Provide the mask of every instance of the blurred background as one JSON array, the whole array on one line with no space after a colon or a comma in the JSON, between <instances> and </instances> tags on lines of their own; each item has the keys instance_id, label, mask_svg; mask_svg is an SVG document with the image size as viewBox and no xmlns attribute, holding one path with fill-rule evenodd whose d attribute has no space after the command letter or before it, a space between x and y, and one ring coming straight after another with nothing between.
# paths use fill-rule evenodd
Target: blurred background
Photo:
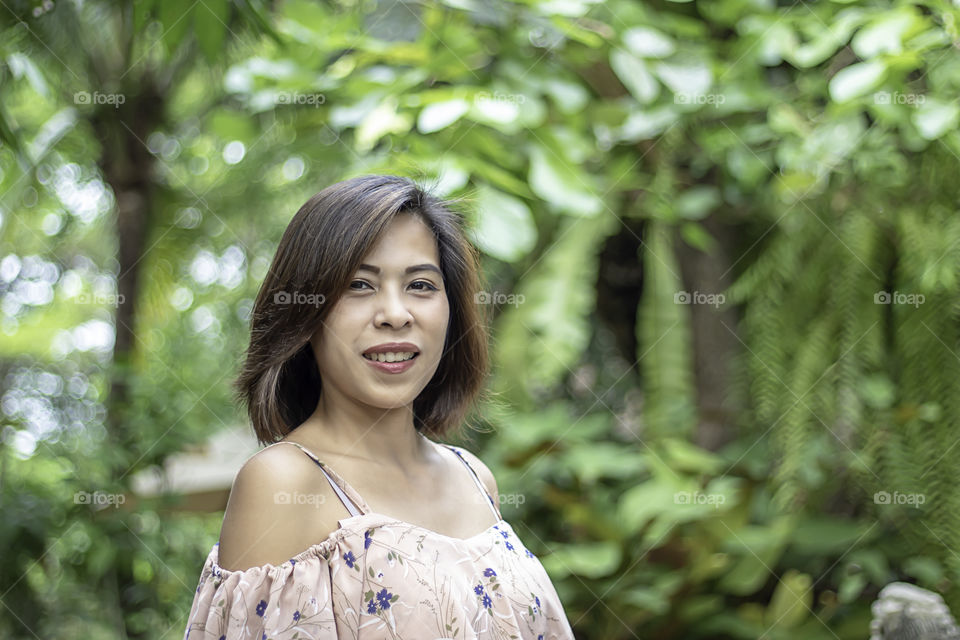
<instances>
[{"instance_id":1,"label":"blurred background","mask_svg":"<svg viewBox=\"0 0 960 640\"><path fill-rule=\"evenodd\" d=\"M800 1L388 0L143 0L135 2L1 0L0 5L0 549L0 636L7 638L181 638L204 558L216 540L233 475L258 446L229 388L248 340L248 311L284 228L303 201L332 182L367 172L412 176L444 196L464 198L472 240L483 253L486 290L476 303L491 305L494 400L479 407L468 446L490 466L499 482L503 514L549 570L579 639L680 638L868 638L871 603L883 586L898 579L941 593L955 612L960 608L960 353L958 349L960 238L960 3L943 0Z\"/></svg>"}]
</instances>

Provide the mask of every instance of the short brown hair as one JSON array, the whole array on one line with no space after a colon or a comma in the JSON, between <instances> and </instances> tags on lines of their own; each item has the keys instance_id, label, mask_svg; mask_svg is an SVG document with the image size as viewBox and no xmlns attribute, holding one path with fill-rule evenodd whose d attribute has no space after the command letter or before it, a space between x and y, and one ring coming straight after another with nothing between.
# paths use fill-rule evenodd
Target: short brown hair
<instances>
[{"instance_id":1,"label":"short brown hair","mask_svg":"<svg viewBox=\"0 0 960 640\"><path fill-rule=\"evenodd\" d=\"M450 308L450 319L442 357L434 376L413 403L414 427L425 434L442 437L457 429L482 390L489 367L486 318L475 298L480 288L479 256L465 236L463 215L453 208L453 201L442 201L408 178L386 175L367 175L332 184L312 197L297 211L284 232L268 273L260 288L250 315L251 338L235 386L237 400L245 405L259 443L274 443L306 420L314 411L320 398L321 380L309 339L347 289L363 259L398 213L409 212L420 216L437 240L440 265ZM314 292L325 295L322 304L277 304L291 292Z\"/></svg>"}]
</instances>

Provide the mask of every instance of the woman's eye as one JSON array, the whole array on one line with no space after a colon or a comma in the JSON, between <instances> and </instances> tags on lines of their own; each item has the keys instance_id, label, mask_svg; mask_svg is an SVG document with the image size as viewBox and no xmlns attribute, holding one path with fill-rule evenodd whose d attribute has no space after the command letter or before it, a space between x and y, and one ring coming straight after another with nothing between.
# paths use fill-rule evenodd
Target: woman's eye
<instances>
[{"instance_id":1,"label":"woman's eye","mask_svg":"<svg viewBox=\"0 0 960 640\"><path fill-rule=\"evenodd\" d=\"M425 285L426 289L421 288L417 290L422 291L427 290L431 290L435 291L439 289L428 282L420 280L421 281L416 281L409 286L421 285Z\"/></svg>"},{"instance_id":2,"label":"woman's eye","mask_svg":"<svg viewBox=\"0 0 960 640\"><path fill-rule=\"evenodd\" d=\"M411 283L410 287L415 287L415 290L420 291L436 291L439 289L427 281L420 280ZM367 282L360 280L354 280L350 285L351 290L362 290L362 286L371 286ZM355 285L360 285L360 287L356 287Z\"/></svg>"}]
</instances>

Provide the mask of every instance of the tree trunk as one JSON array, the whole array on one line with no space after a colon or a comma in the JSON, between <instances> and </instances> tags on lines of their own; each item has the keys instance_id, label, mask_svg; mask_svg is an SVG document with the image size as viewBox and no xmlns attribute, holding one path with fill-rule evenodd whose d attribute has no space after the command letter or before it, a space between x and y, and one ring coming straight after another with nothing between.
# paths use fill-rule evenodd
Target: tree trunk
<instances>
[{"instance_id":1,"label":"tree trunk","mask_svg":"<svg viewBox=\"0 0 960 640\"><path fill-rule=\"evenodd\" d=\"M139 445L134 424L134 410L130 395L130 385L137 346L136 323L147 241L154 223L153 203L155 159L146 146L147 137L162 124L164 103L162 94L148 78L142 78L140 88L125 93L126 102L118 108L108 107L99 111L93 119L95 131L103 146L100 161L101 170L115 197L118 274L115 338L107 412L108 449L116 453L108 461L114 490L128 492ZM152 596L149 587L138 583L133 574L134 551L141 545L119 511L108 525L117 555L106 581L115 586L124 633L127 638L145 637L145 630L130 628L131 615L147 607Z\"/></svg>"}]
</instances>

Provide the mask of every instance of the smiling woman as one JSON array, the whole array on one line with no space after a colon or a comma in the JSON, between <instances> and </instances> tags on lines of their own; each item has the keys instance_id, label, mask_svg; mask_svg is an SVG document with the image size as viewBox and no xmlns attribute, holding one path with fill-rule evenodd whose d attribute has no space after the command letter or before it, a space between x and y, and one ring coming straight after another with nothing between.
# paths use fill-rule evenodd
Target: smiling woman
<instances>
[{"instance_id":1,"label":"smiling woman","mask_svg":"<svg viewBox=\"0 0 960 640\"><path fill-rule=\"evenodd\" d=\"M572 639L572 632L555 589L540 562L501 516L495 478L481 461L464 449L433 441L455 432L480 394L487 371L487 331L480 301L478 257L464 236L461 218L450 207L407 179L391 176L363 176L332 185L309 200L294 216L283 236L251 314L251 341L236 386L260 441L269 445L246 462L234 481L218 544L214 544L203 567L186 630L187 638L478 638Z\"/></svg>"}]
</instances>

